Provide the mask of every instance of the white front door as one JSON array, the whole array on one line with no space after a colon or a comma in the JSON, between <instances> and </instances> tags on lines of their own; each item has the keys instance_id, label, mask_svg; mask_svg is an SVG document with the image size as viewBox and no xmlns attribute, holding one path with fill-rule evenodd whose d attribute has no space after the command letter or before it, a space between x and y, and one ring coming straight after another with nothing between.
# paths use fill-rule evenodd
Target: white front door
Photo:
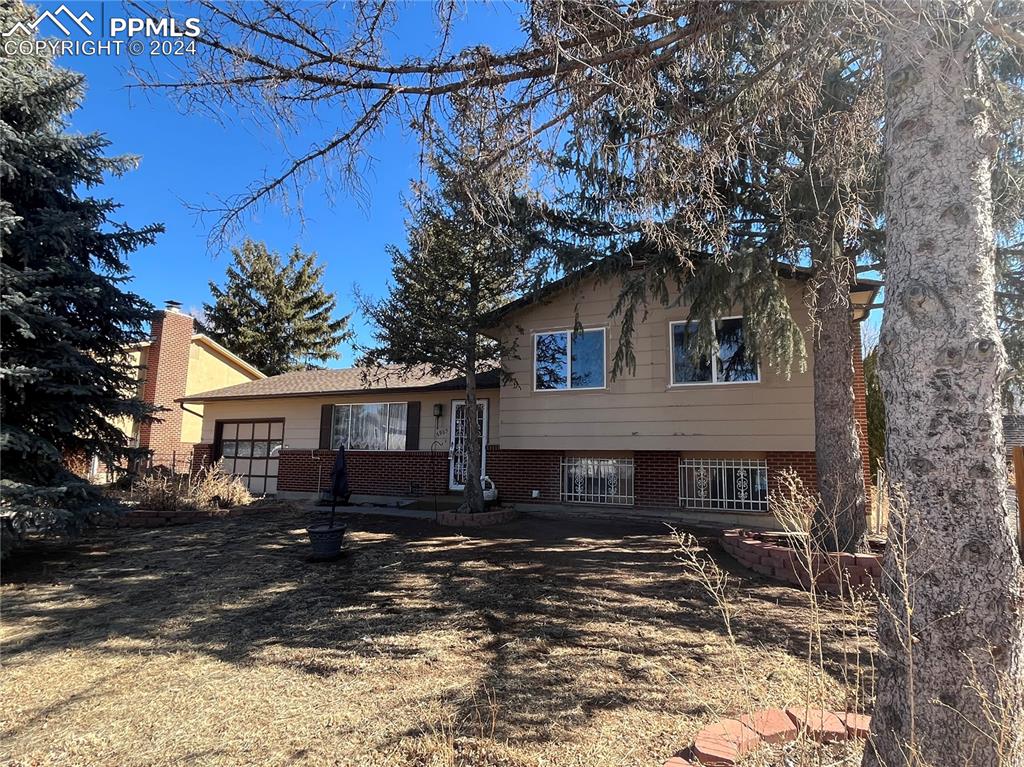
<instances>
[{"instance_id":1,"label":"white front door","mask_svg":"<svg viewBox=\"0 0 1024 767\"><path fill-rule=\"evenodd\" d=\"M451 411L451 426L449 487L453 490L464 490L467 468L466 405L465 401L453 401ZM488 423L488 400L478 400L478 408L481 438L483 447L487 445ZM481 454L481 477L486 473L486 449L482 449Z\"/></svg>"}]
</instances>

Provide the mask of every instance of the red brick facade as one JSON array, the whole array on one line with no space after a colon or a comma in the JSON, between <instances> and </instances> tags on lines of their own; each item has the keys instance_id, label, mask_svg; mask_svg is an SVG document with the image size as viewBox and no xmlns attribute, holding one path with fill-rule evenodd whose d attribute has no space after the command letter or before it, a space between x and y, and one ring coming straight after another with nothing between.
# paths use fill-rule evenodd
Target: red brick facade
<instances>
[{"instance_id":1,"label":"red brick facade","mask_svg":"<svg viewBox=\"0 0 1024 767\"><path fill-rule=\"evenodd\" d=\"M502 450L497 446L488 446L486 472L494 482L502 499L516 502L559 503L561 490L560 478L562 451L524 450ZM533 490L539 490L539 497L535 498L531 495Z\"/></svg>"},{"instance_id":2,"label":"red brick facade","mask_svg":"<svg viewBox=\"0 0 1024 767\"><path fill-rule=\"evenodd\" d=\"M212 445L206 444L194 444L192 450L192 466L194 471L209 465L212 461L212 456L213 452Z\"/></svg>"},{"instance_id":3,"label":"red brick facade","mask_svg":"<svg viewBox=\"0 0 1024 767\"><path fill-rule=\"evenodd\" d=\"M449 477L447 452L413 451L351 451L347 453L350 486L354 494L405 497L447 493ZM502 500L507 502L556 504L561 502L561 460L566 451L503 450L496 445L487 448L487 474L498 488ZM635 507L671 509L679 505L679 463L682 453L669 451L638 451L633 454ZM329 487L334 452L325 450L285 450L280 454L278 489L283 492L311 493ZM776 452L766 454L770 489L777 487L780 474L789 467L795 470L810 491L816 489L814 452ZM212 445L196 445L197 460L210 455Z\"/></svg>"},{"instance_id":4,"label":"red brick facade","mask_svg":"<svg viewBox=\"0 0 1024 767\"><path fill-rule=\"evenodd\" d=\"M765 455L768 466L768 478L770 491L778 487L781 475L788 470L794 470L806 489L812 492L817 492L817 476L815 455L814 451L793 451L789 452L770 452Z\"/></svg>"},{"instance_id":5,"label":"red brick facade","mask_svg":"<svg viewBox=\"0 0 1024 767\"><path fill-rule=\"evenodd\" d=\"M677 507L679 502L679 453L667 451L639 451L634 454L634 490L636 506L644 507Z\"/></svg>"},{"instance_id":6,"label":"red brick facade","mask_svg":"<svg viewBox=\"0 0 1024 767\"><path fill-rule=\"evenodd\" d=\"M860 328L860 324L855 324L853 328L853 345L854 379L853 384L855 399L854 407L858 430L862 460L867 487L870 488L872 483L872 468L870 464L867 433L866 385L865 381Z\"/></svg>"},{"instance_id":7,"label":"red brick facade","mask_svg":"<svg viewBox=\"0 0 1024 767\"><path fill-rule=\"evenodd\" d=\"M158 312L153 320L151 342L146 351L142 400L167 409L157 414L158 421L140 424L139 433L139 447L152 451L155 463L168 463L172 458L187 461L192 452L193 445L181 442L182 424L182 410L175 400L185 395L192 335L194 331L193 318L173 308Z\"/></svg>"},{"instance_id":8,"label":"red brick facade","mask_svg":"<svg viewBox=\"0 0 1024 767\"><path fill-rule=\"evenodd\" d=\"M370 452L350 451L346 454L350 488L354 494L375 495L414 496L448 492L448 452L432 453L428 451L416 450L412 451L376 451ZM317 488L328 488L335 452L326 450L283 450L280 455L278 475L278 490L285 492L316 492Z\"/></svg>"}]
</instances>

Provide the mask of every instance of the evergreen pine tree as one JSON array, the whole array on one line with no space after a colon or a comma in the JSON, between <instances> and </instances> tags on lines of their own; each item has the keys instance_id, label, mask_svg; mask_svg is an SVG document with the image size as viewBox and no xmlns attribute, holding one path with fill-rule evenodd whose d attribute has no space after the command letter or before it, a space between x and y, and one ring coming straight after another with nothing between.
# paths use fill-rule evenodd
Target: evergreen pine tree
<instances>
[{"instance_id":1,"label":"evergreen pine tree","mask_svg":"<svg viewBox=\"0 0 1024 767\"><path fill-rule=\"evenodd\" d=\"M374 324L376 347L367 350L366 361L372 365L399 364L407 371L426 370L433 375L454 374L466 378L466 431L467 447L464 509L474 512L485 510L481 484L482 448L476 390L476 373L498 365L504 351L496 341L481 334L489 312L541 283L544 265L533 257L529 241L505 207L490 197L494 190L470 199L466 187L455 183L455 176L474 160L472 150L462 149L460 154L434 166L438 182L436 191L425 196L408 227L408 251L388 248L393 261L392 281L387 298L377 302L363 300L364 311ZM476 178L485 186L483 171Z\"/></svg>"},{"instance_id":2,"label":"evergreen pine tree","mask_svg":"<svg viewBox=\"0 0 1024 767\"><path fill-rule=\"evenodd\" d=\"M867 439L868 443L870 468L873 473L884 467L885 445L886 440L885 431L885 406L880 383L878 367L878 350L877 346L868 352L864 359L864 373L866 396L867 424Z\"/></svg>"},{"instance_id":3,"label":"evergreen pine tree","mask_svg":"<svg viewBox=\"0 0 1024 767\"><path fill-rule=\"evenodd\" d=\"M286 262L263 243L246 240L240 248L233 249L233 262L228 268L224 287L209 283L213 302L204 306L206 323L215 339L268 375L313 367L318 363L340 358L339 345L352 336L348 329L349 316L332 319L336 306L335 295L324 290L322 283L324 265L318 265L315 253L305 254L295 245Z\"/></svg>"},{"instance_id":4,"label":"evergreen pine tree","mask_svg":"<svg viewBox=\"0 0 1024 767\"><path fill-rule=\"evenodd\" d=\"M121 174L137 166L135 157L104 155L109 143L101 134L78 135L67 133L68 115L78 107L83 95L83 76L54 66L49 54L38 52L4 57L0 73L0 211L3 343L0 370L0 454L3 466L0 496L3 548L7 551L29 532L58 535L74 533L109 504L97 488L72 474L65 460L95 455L112 464L133 456L125 436L115 423L119 418L145 419L151 411L134 397L137 374L124 355L125 348L144 339L151 306L140 297L123 289L128 269L123 256L152 241L162 227L155 225L137 229L109 220L119 206L111 200L87 196L81 190L101 185L104 174ZM0 6L0 27L7 29L32 17L21 3Z\"/></svg>"}]
</instances>

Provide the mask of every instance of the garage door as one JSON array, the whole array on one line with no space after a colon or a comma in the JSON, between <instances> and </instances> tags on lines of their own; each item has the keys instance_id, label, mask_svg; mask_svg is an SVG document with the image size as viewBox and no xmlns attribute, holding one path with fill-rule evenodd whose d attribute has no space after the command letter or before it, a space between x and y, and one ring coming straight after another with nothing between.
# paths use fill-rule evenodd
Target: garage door
<instances>
[{"instance_id":1,"label":"garage door","mask_svg":"<svg viewBox=\"0 0 1024 767\"><path fill-rule=\"evenodd\" d=\"M224 471L241 477L255 495L276 494L278 474L279 456L283 443L284 421L253 421L221 422L220 449Z\"/></svg>"}]
</instances>

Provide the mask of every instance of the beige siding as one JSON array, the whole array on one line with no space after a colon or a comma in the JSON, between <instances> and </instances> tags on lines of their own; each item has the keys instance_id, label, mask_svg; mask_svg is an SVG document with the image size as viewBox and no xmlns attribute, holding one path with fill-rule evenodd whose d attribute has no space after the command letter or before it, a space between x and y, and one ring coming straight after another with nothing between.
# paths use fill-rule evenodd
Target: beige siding
<instances>
[{"instance_id":1,"label":"beige siding","mask_svg":"<svg viewBox=\"0 0 1024 767\"><path fill-rule=\"evenodd\" d=\"M611 362L619 340L620 318L609 318L619 286L589 280L573 291L561 293L551 302L522 310L512 317L503 331L506 342L516 341L517 355L504 360L504 366L519 383L519 389L509 384L502 387L501 444L502 449L764 451L813 450L813 388L808 337L808 371L793 371L790 378L762 366L758 383L710 384L670 387L670 322L686 319L687 309L654 307L635 333L636 372L611 380ZM534 333L572 328L577 311L583 327L606 327L606 389L593 391L534 391L532 349ZM792 283L789 300L802 327L808 327L801 284Z\"/></svg>"},{"instance_id":2,"label":"beige siding","mask_svg":"<svg viewBox=\"0 0 1024 767\"><path fill-rule=\"evenodd\" d=\"M272 418L285 418L284 439L288 449L315 449L319 447L321 405L375 402L404 402L419 401L421 405L420 434L419 449L429 450L436 439L439 443L439 449L447 453L449 440L452 401L464 399L459 391L425 393L419 392L372 393L353 395L339 395L331 397L283 397L251 400L215 401L206 403L203 422L202 443L213 443L216 420ZM480 391L480 398L489 400L489 444L499 443L498 427L500 420L497 390ZM438 403L443 405L443 413L439 420L434 418L433 407Z\"/></svg>"},{"instance_id":3,"label":"beige siding","mask_svg":"<svg viewBox=\"0 0 1024 767\"><path fill-rule=\"evenodd\" d=\"M185 395L214 390L225 387L254 380L255 376L226 358L216 353L199 341L192 339L190 351ZM203 405L189 402L182 418L182 432L181 441L185 443L199 443L203 432Z\"/></svg>"},{"instance_id":4,"label":"beige siding","mask_svg":"<svg viewBox=\"0 0 1024 767\"><path fill-rule=\"evenodd\" d=\"M136 372L136 382L130 394L141 398L144 375L143 367L146 363L148 355L148 347L131 349L126 355L126 360ZM111 423L123 433L129 441L136 433L135 420L129 417L119 417L111 419Z\"/></svg>"}]
</instances>

